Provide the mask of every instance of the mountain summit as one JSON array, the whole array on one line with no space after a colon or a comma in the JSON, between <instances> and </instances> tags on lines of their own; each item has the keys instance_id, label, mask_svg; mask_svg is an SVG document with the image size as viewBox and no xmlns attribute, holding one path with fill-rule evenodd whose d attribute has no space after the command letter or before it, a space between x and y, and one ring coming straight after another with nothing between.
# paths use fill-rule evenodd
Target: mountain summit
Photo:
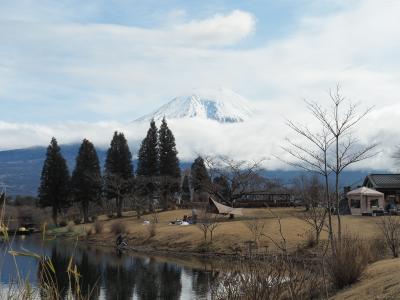
<instances>
[{"instance_id":1,"label":"mountain summit","mask_svg":"<svg viewBox=\"0 0 400 300\"><path fill-rule=\"evenodd\" d=\"M164 116L168 119L197 118L214 120L223 123L230 123L243 122L253 114L246 99L231 90L225 89L221 89L216 91L199 91L188 95L176 97L152 113L144 116L136 120L137 121L161 120Z\"/></svg>"}]
</instances>

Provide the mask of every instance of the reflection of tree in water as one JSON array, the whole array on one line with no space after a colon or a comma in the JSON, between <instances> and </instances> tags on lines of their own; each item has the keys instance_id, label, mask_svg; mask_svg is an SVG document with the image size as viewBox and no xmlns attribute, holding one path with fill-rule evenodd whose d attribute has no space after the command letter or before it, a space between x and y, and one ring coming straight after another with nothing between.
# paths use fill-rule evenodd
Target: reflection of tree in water
<instances>
[{"instance_id":1,"label":"reflection of tree in water","mask_svg":"<svg viewBox=\"0 0 400 300\"><path fill-rule=\"evenodd\" d=\"M136 276L137 290L138 298L142 300L148 300L157 299L159 287L159 283L157 279L157 273L156 264L151 260L149 264L145 264L143 259L139 259L137 265L136 272Z\"/></svg>"},{"instance_id":2,"label":"reflection of tree in water","mask_svg":"<svg viewBox=\"0 0 400 300\"><path fill-rule=\"evenodd\" d=\"M41 290L41 297L44 298L49 294L49 289L44 287L51 287L57 289L54 292L58 294L61 298L65 298L69 288L69 280L68 276L67 271L69 260L65 255L58 251L56 246L52 248L51 258L51 262L44 261L39 263L38 270L38 277L40 282ZM54 267L54 272L50 269L49 263Z\"/></svg>"},{"instance_id":3,"label":"reflection of tree in water","mask_svg":"<svg viewBox=\"0 0 400 300\"><path fill-rule=\"evenodd\" d=\"M100 287L101 273L100 268L94 263L90 262L87 252L83 252L82 256L81 261L77 266L79 272L81 276L79 277L80 292L84 299L88 299L95 300L99 298L100 291ZM74 293L76 293L76 289L73 283L72 288Z\"/></svg>"},{"instance_id":4,"label":"reflection of tree in water","mask_svg":"<svg viewBox=\"0 0 400 300\"><path fill-rule=\"evenodd\" d=\"M181 281L181 270L179 267L165 263L161 264L152 260L147 264L142 260L138 260L136 271L137 295L139 300L150 300L155 299L172 300L180 298L182 286Z\"/></svg>"},{"instance_id":5,"label":"reflection of tree in water","mask_svg":"<svg viewBox=\"0 0 400 300\"><path fill-rule=\"evenodd\" d=\"M214 283L216 282L216 278L218 277L218 272L212 271L208 271L193 269L191 272L192 285L192 289L196 296L202 297L206 298Z\"/></svg>"},{"instance_id":6,"label":"reflection of tree in water","mask_svg":"<svg viewBox=\"0 0 400 300\"><path fill-rule=\"evenodd\" d=\"M167 300L179 299L181 292L182 287L181 280L181 269L176 266L165 263L160 267L160 298Z\"/></svg>"},{"instance_id":7,"label":"reflection of tree in water","mask_svg":"<svg viewBox=\"0 0 400 300\"><path fill-rule=\"evenodd\" d=\"M104 284L106 296L106 299L113 300L119 300L132 299L134 289L135 285L135 271L133 265L126 267L120 264L115 265L107 264L104 273Z\"/></svg>"}]
</instances>

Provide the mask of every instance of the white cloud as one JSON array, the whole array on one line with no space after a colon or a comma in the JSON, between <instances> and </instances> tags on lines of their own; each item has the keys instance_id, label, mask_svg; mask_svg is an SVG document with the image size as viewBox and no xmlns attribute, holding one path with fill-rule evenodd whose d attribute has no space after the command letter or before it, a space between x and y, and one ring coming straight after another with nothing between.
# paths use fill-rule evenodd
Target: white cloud
<instances>
[{"instance_id":1,"label":"white cloud","mask_svg":"<svg viewBox=\"0 0 400 300\"><path fill-rule=\"evenodd\" d=\"M367 106L375 103L375 112L363 122L359 132L364 141L378 140L385 152L369 163L375 167L390 167L392 163L389 157L391 150L397 142L395 130L400 124L397 105L400 92L400 63L397 57L400 50L400 27L396 24L400 13L400 1L353 1L343 9L323 18L304 18L297 30L287 37L275 40L254 48L234 47L255 31L255 17L249 12L233 11L224 15L215 15L207 19L182 21L151 29L108 24L44 23L0 20L0 39L8 42L0 46L0 98L36 102L47 92L54 103L59 102L58 92L76 107L74 112L82 117L90 113L121 121L104 125L93 123L68 123L51 126L8 123L0 131L4 135L2 148L7 148L47 142L50 135L55 135L67 141L80 140L84 135L106 145L115 127L122 127L133 140L142 139L146 128L124 127L122 120L132 120L156 108L184 90L200 87L212 88L226 86L258 102L259 116L253 121L239 125L200 124L196 122L181 124L171 121L182 157L188 157L195 152L217 151L244 158L270 157L277 152L288 132L284 125L285 117L303 122L310 122L304 110L302 99L306 98L323 102L328 98L327 90L340 83L346 96ZM278 161L272 159L266 163L271 167L281 166ZM177 16L187 17L178 12Z\"/></svg>"},{"instance_id":2,"label":"white cloud","mask_svg":"<svg viewBox=\"0 0 400 300\"><path fill-rule=\"evenodd\" d=\"M222 15L218 14L209 19L197 21L197 20L184 24L175 26L172 33L178 36L187 37L192 44L209 45L226 45L233 44L248 36L250 34L255 30L255 17L249 13L238 10L236 10L227 15Z\"/></svg>"}]
</instances>

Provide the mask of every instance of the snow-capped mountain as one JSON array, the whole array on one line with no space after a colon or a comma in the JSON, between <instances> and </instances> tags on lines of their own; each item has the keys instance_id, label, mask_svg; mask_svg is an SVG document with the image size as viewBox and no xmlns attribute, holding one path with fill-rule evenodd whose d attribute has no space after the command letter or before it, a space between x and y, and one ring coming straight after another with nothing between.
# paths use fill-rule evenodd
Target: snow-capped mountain
<instances>
[{"instance_id":1,"label":"snow-capped mountain","mask_svg":"<svg viewBox=\"0 0 400 300\"><path fill-rule=\"evenodd\" d=\"M197 91L189 95L180 96L173 99L152 113L144 116L135 121L148 121L152 119L157 121L163 118L170 119L195 118L208 119L217 121L223 123L229 123L242 122L249 118L252 114L248 101L237 93L227 89L219 89L221 90L213 91L207 90Z\"/></svg>"}]
</instances>

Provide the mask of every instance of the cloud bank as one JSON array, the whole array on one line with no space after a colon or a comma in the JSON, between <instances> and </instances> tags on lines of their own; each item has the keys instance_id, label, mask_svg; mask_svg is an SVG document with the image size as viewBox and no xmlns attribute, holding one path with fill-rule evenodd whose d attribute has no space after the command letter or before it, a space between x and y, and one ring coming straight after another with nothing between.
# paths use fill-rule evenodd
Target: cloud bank
<instances>
[{"instance_id":1,"label":"cloud bank","mask_svg":"<svg viewBox=\"0 0 400 300\"><path fill-rule=\"evenodd\" d=\"M68 15L53 14L51 18L32 16L26 11L22 14L0 14L0 39L5 42L0 45L0 103L4 113L0 124L1 148L6 149L48 143L49 138L54 135L62 142L69 143L88 137L98 144L107 145L114 129L123 130L134 145L144 136L147 125L132 125L127 122L148 113L176 96L199 87L214 88L225 86L252 100L258 113L254 120L241 124L223 125L198 121L169 121L175 133L181 157L186 159L198 152L218 152L246 159L261 157L271 158L266 163L272 168L283 166L273 158L274 153L280 155L280 146L290 134L284 124L286 118L305 123L311 122L304 109L303 98L327 103L328 89L340 83L346 96L367 106L375 105L375 109L363 122L358 133L362 143L378 141L382 152L366 166L392 168L393 162L390 157L398 141L396 131L399 126L400 62L397 58L400 48L400 28L397 24L400 11L400 1L351 1L342 9L320 17L304 15L293 32L285 36L264 42L262 36L257 36L258 22L251 11L235 9L201 18L190 18L185 11L177 10L165 24L152 27L77 21ZM245 42L253 37L258 37L256 45Z\"/></svg>"}]
</instances>

